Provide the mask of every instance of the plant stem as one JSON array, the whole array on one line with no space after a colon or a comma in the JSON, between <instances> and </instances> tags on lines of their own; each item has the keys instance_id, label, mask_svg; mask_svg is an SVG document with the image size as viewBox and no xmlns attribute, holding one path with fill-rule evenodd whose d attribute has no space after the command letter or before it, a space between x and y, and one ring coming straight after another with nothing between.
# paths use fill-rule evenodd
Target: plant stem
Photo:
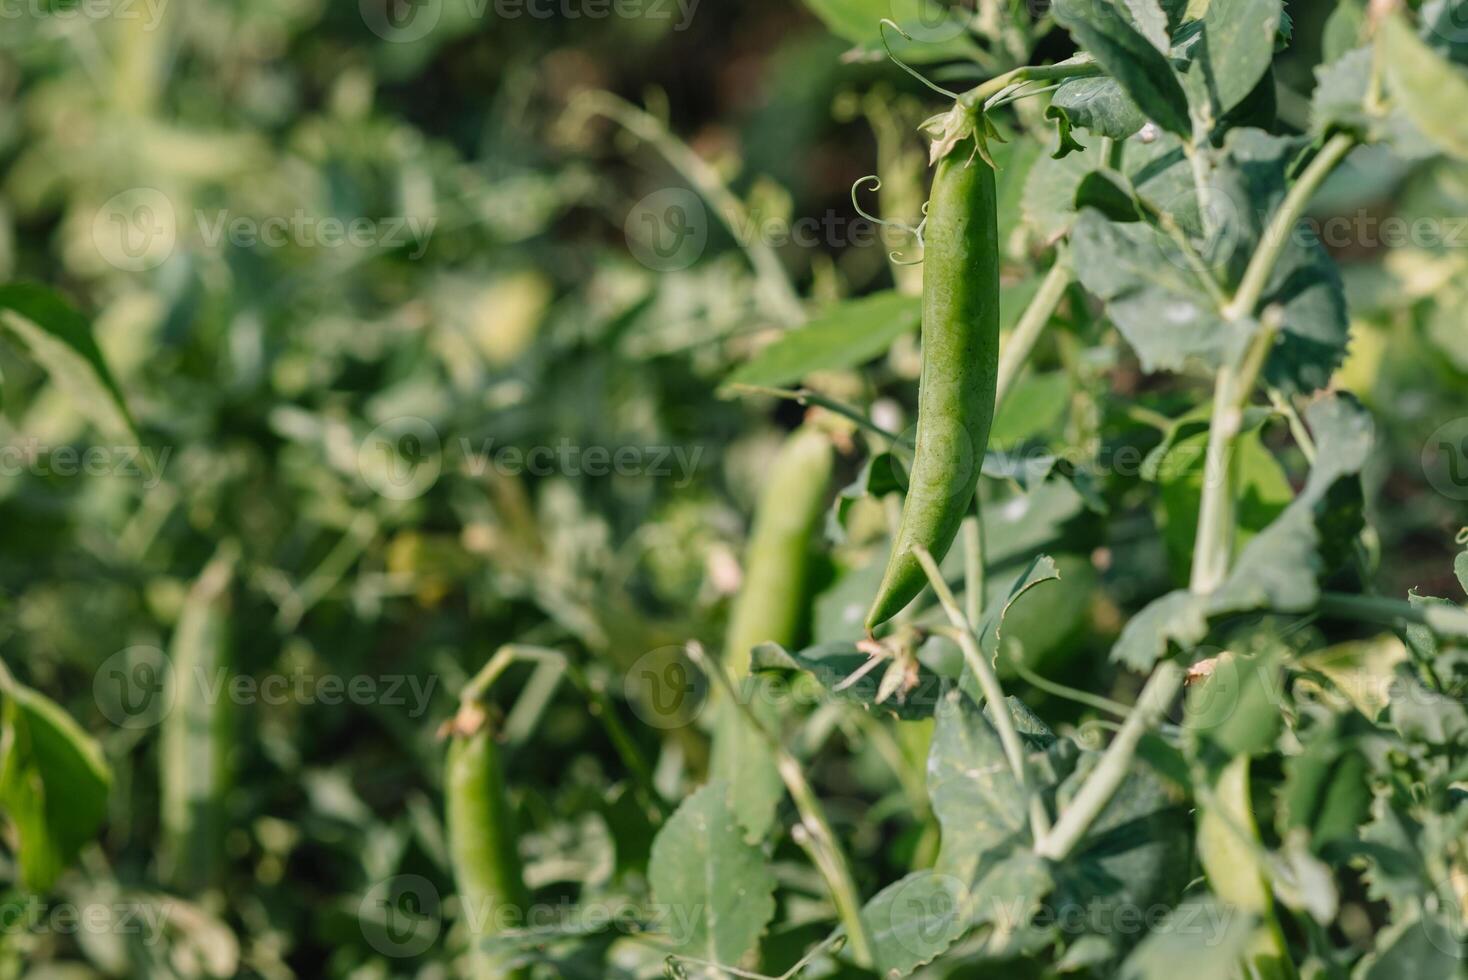
<instances>
[{"instance_id":1,"label":"plant stem","mask_svg":"<svg viewBox=\"0 0 1468 980\"><path fill-rule=\"evenodd\" d=\"M1036 853L1046 859L1059 862L1069 856L1128 776L1138 743L1143 735L1159 722L1181 688L1185 674L1177 664L1166 660L1158 666L1143 689L1134 708L1099 763L1070 804L1060 816L1052 832L1037 844Z\"/></svg>"},{"instance_id":2,"label":"plant stem","mask_svg":"<svg viewBox=\"0 0 1468 980\"><path fill-rule=\"evenodd\" d=\"M954 633L969 669L973 672L990 710L991 719L1016 780L1029 802L1031 830L1035 841L1043 840L1050 830L1049 816L1039 795L1032 790L1023 744L1014 725L1006 697L993 667L984 656L975 632L954 597L931 554L921 547L914 547L914 551L954 629Z\"/></svg>"},{"instance_id":3,"label":"plant stem","mask_svg":"<svg viewBox=\"0 0 1468 980\"><path fill-rule=\"evenodd\" d=\"M900 447L910 453L913 446L900 435L880 427L858 409L809 389L790 389L743 384L735 384L728 387L731 392L764 395L797 402L802 405L815 405L851 421L861 428L867 430L890 443L895 447Z\"/></svg>"},{"instance_id":4,"label":"plant stem","mask_svg":"<svg viewBox=\"0 0 1468 980\"><path fill-rule=\"evenodd\" d=\"M1099 65L1090 61L1073 61L1066 63L1043 66L1020 66L989 79L960 96L959 103L969 108L981 107L989 98L1018 82L1056 80L1097 76L1104 73Z\"/></svg>"},{"instance_id":5,"label":"plant stem","mask_svg":"<svg viewBox=\"0 0 1468 980\"><path fill-rule=\"evenodd\" d=\"M1348 620L1390 624L1404 623L1424 626L1436 634L1445 638L1468 639L1468 611L1458 606L1429 604L1415 606L1406 601L1387 597L1326 592L1322 596L1318 607L1322 614Z\"/></svg>"},{"instance_id":6,"label":"plant stem","mask_svg":"<svg viewBox=\"0 0 1468 980\"><path fill-rule=\"evenodd\" d=\"M965 614L969 623L979 623L982 615L985 583L985 559L979 498L976 492L975 501L975 513L965 518L961 526L964 546L965 566Z\"/></svg>"},{"instance_id":7,"label":"plant stem","mask_svg":"<svg viewBox=\"0 0 1468 980\"><path fill-rule=\"evenodd\" d=\"M826 881L841 920L847 932L854 961L865 969L873 965L873 944L861 916L861 900L853 879L849 863L830 825L821 802L809 785L801 765L773 733L768 730L737 691L722 664L711 658L697 642L688 644L688 655L718 683L730 700L744 715L747 722L767 744L775 758L779 773L789 792L799 814L801 826L809 837L812 856Z\"/></svg>"},{"instance_id":8,"label":"plant stem","mask_svg":"<svg viewBox=\"0 0 1468 980\"><path fill-rule=\"evenodd\" d=\"M1043 330L1055 312L1073 275L1065 255L1057 255L1054 263L1042 281L1039 288L1017 323L1002 351L998 366L995 401L995 414L997 415L1020 372L1032 353Z\"/></svg>"},{"instance_id":9,"label":"plant stem","mask_svg":"<svg viewBox=\"0 0 1468 980\"><path fill-rule=\"evenodd\" d=\"M1277 334L1277 323L1269 320L1259 325L1238 367L1225 365L1219 369L1207 446L1200 512L1189 588L1197 595L1209 595L1220 586L1227 574L1234 535L1234 502L1228 464L1241 426L1243 412Z\"/></svg>"},{"instance_id":10,"label":"plant stem","mask_svg":"<svg viewBox=\"0 0 1468 980\"><path fill-rule=\"evenodd\" d=\"M787 325L798 325L806 320L805 312L791 278L771 247L758 237L745 204L732 192L716 169L670 132L663 122L643 109L608 92L597 91L583 94L569 107L568 118L579 119L579 114L604 116L652 146L714 209L734 239L741 244L756 275L756 279L771 309Z\"/></svg>"},{"instance_id":11,"label":"plant stem","mask_svg":"<svg viewBox=\"0 0 1468 980\"><path fill-rule=\"evenodd\" d=\"M1231 320L1253 315L1278 259L1314 193L1329 174L1356 144L1356 137L1346 133L1338 133L1325 144L1290 189L1268 224L1259 247L1252 256L1233 299L1224 311L1225 318Z\"/></svg>"}]
</instances>

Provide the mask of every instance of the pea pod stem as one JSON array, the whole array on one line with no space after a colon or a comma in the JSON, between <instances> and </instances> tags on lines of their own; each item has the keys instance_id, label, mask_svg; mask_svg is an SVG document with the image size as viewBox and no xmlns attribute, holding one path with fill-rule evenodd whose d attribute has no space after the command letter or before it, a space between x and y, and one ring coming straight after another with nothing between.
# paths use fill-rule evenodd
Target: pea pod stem
<instances>
[{"instance_id":1,"label":"pea pod stem","mask_svg":"<svg viewBox=\"0 0 1468 980\"><path fill-rule=\"evenodd\" d=\"M990 710L991 719L1015 779L1028 801L1030 826L1035 841L1043 840L1051 831L1049 816L1038 793L1032 791L1034 785L1029 773L1023 744L1015 727L1002 686L992 666L984 656L973 628L948 586L936 562L928 551L919 547L915 553L953 628L950 632L959 645L967 665L974 674Z\"/></svg>"},{"instance_id":2,"label":"pea pod stem","mask_svg":"<svg viewBox=\"0 0 1468 980\"><path fill-rule=\"evenodd\" d=\"M852 875L849 862L832 829L819 798L812 789L799 762L765 726L738 692L723 665L707 654L700 644L693 642L687 648L690 658L715 680L726 696L726 702L736 705L748 724L766 744L775 758L779 772L800 816L800 827L809 846L808 851L827 884L840 919L847 933L853 959L859 967L870 968L874 961L873 942L861 917L861 900Z\"/></svg>"},{"instance_id":3,"label":"pea pod stem","mask_svg":"<svg viewBox=\"0 0 1468 980\"><path fill-rule=\"evenodd\" d=\"M1027 361L1032 354L1040 336L1054 314L1074 275L1064 254L1057 257L1001 350L996 383L995 410L997 414Z\"/></svg>"}]
</instances>

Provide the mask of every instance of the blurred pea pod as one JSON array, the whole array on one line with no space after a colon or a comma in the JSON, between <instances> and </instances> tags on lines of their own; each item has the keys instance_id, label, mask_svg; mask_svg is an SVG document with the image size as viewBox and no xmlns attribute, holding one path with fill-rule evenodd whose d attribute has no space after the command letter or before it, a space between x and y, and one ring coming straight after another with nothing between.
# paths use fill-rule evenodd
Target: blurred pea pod
<instances>
[{"instance_id":1,"label":"blurred pea pod","mask_svg":"<svg viewBox=\"0 0 1468 980\"><path fill-rule=\"evenodd\" d=\"M170 647L172 697L161 731L160 776L162 840L160 859L162 877L187 893L219 885L223 859L226 818L224 810L231 777L234 717L226 694L231 666L231 585L239 552L234 544L223 544L192 586L181 610Z\"/></svg>"},{"instance_id":2,"label":"blurred pea pod","mask_svg":"<svg viewBox=\"0 0 1468 980\"><path fill-rule=\"evenodd\" d=\"M463 919L471 940L471 975L489 980L517 980L524 974L507 968L498 956L483 946L506 922L513 926L522 922L529 902L518 853L514 816L508 797L501 751L484 707L479 700L488 685L475 682L466 690L457 715L446 727L449 738L445 764L445 815L450 855Z\"/></svg>"},{"instance_id":3,"label":"blurred pea pod","mask_svg":"<svg viewBox=\"0 0 1468 980\"><path fill-rule=\"evenodd\" d=\"M725 638L724 665L734 681L741 684L755 716L768 725L778 722L778 713L768 698L758 697L758 679L749 678L752 648L766 641L788 646L797 642L809 601L811 538L824 512L833 466L833 451L827 436L812 428L803 426L788 438L776 456L755 511L740 593L734 602ZM733 703L718 702L709 777L729 783L738 820L752 838L761 838L768 831L784 788L768 746Z\"/></svg>"},{"instance_id":4,"label":"blurred pea pod","mask_svg":"<svg viewBox=\"0 0 1468 980\"><path fill-rule=\"evenodd\" d=\"M1228 905L1252 915L1259 921L1246 951L1250 976L1265 980L1293 980L1297 975L1275 913L1272 894L1259 857L1262 848L1252 808L1248 755L1238 755L1222 768L1212 784L1209 804L1201 807L1197 840L1198 855L1213 891Z\"/></svg>"}]
</instances>

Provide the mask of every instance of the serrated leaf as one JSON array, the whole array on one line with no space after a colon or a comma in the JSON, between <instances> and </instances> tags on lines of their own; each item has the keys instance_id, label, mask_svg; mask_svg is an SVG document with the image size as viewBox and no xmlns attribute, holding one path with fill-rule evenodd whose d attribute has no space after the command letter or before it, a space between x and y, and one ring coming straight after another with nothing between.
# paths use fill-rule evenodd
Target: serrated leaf
<instances>
[{"instance_id":1,"label":"serrated leaf","mask_svg":"<svg viewBox=\"0 0 1468 980\"><path fill-rule=\"evenodd\" d=\"M884 977L906 976L919 966L929 963L969 929L965 906L968 896L968 886L955 876L921 869L884 888L863 908L862 917L873 942L874 968Z\"/></svg>"},{"instance_id":2,"label":"serrated leaf","mask_svg":"<svg viewBox=\"0 0 1468 980\"><path fill-rule=\"evenodd\" d=\"M1029 835L1025 800L992 726L975 703L961 691L950 690L939 703L928 764L928 788L934 812L942 828L942 844L935 870L967 882L973 881L983 855L1005 845L1024 846Z\"/></svg>"},{"instance_id":3,"label":"serrated leaf","mask_svg":"<svg viewBox=\"0 0 1468 980\"><path fill-rule=\"evenodd\" d=\"M1252 327L1244 320L1225 321L1209 296L1209 290L1174 241L1147 223L1115 223L1089 208L1078 219L1072 237L1075 264L1081 284L1106 303L1107 313L1136 351L1146 370L1182 370L1191 364L1212 371L1236 353ZM1270 382L1290 392L1309 392L1324 386L1345 354L1348 331L1344 294L1338 270L1316 240L1296 234L1285 244L1262 296L1260 308L1276 305L1284 310L1283 328L1265 369ZM1251 130L1234 130L1217 167L1210 195L1217 233L1195 247L1227 291L1235 288L1262 234L1265 220L1286 191L1286 172L1300 144ZM1186 209L1166 206L1183 225ZM1138 181L1140 191L1155 201L1144 182Z\"/></svg>"},{"instance_id":4,"label":"serrated leaf","mask_svg":"<svg viewBox=\"0 0 1468 980\"><path fill-rule=\"evenodd\" d=\"M916 327L920 319L921 298L888 291L835 305L824 311L811 322L780 337L731 374L726 380L725 385L779 386L800 380L813 372L843 369L858 366L885 353L896 338Z\"/></svg>"},{"instance_id":5,"label":"serrated leaf","mask_svg":"<svg viewBox=\"0 0 1468 980\"><path fill-rule=\"evenodd\" d=\"M1191 133L1187 98L1166 56L1131 25L1112 4L1103 0L1057 0L1052 9L1055 18L1120 84L1143 112L1165 130L1181 135Z\"/></svg>"},{"instance_id":6,"label":"serrated leaf","mask_svg":"<svg viewBox=\"0 0 1468 980\"><path fill-rule=\"evenodd\" d=\"M110 437L136 441L137 436L122 393L112 376L93 337L90 323L49 288L29 283L11 283L0 288L0 319L24 344L31 354L95 425Z\"/></svg>"},{"instance_id":7,"label":"serrated leaf","mask_svg":"<svg viewBox=\"0 0 1468 980\"><path fill-rule=\"evenodd\" d=\"M1377 43L1381 56L1381 65L1388 87L1397 105L1416 127L1442 151L1461 160L1468 160L1468 122L1460 108L1468 102L1468 79L1449 61L1422 41L1412 30L1399 12L1393 12L1381 21L1377 30Z\"/></svg>"},{"instance_id":8,"label":"serrated leaf","mask_svg":"<svg viewBox=\"0 0 1468 980\"><path fill-rule=\"evenodd\" d=\"M1126 960L1118 974L1119 980L1176 980L1180 964L1185 963L1188 980L1232 980L1239 975L1240 965L1252 933L1253 919L1247 913L1223 904L1210 896L1203 899L1191 899L1174 909Z\"/></svg>"},{"instance_id":9,"label":"serrated leaf","mask_svg":"<svg viewBox=\"0 0 1468 980\"><path fill-rule=\"evenodd\" d=\"M19 858L21 883L29 892L47 892L59 875L97 831L105 817L112 775L99 745L54 701L4 675L0 677L0 696L5 700L0 713L0 807L14 825L20 841Z\"/></svg>"},{"instance_id":10,"label":"serrated leaf","mask_svg":"<svg viewBox=\"0 0 1468 980\"><path fill-rule=\"evenodd\" d=\"M775 879L762 852L747 842L728 798L728 786L714 781L688 797L663 826L653 844L648 876L655 901L664 908L688 910L690 916L669 925L667 939L679 951L717 964L735 965L755 946L775 912Z\"/></svg>"}]
</instances>

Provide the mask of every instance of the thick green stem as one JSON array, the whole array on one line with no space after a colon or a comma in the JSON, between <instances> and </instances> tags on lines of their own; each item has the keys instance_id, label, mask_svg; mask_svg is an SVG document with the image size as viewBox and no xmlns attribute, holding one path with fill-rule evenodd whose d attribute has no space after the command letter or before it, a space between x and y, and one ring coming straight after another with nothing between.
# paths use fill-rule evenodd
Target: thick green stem
<instances>
[{"instance_id":1,"label":"thick green stem","mask_svg":"<svg viewBox=\"0 0 1468 980\"><path fill-rule=\"evenodd\" d=\"M1242 422L1243 412L1276 337L1277 324L1266 321L1258 327L1239 365L1221 367L1217 379L1205 461L1204 481L1189 589L1200 596L1210 594L1222 584L1228 572L1235 526L1235 505L1229 471L1229 463Z\"/></svg>"},{"instance_id":2,"label":"thick green stem","mask_svg":"<svg viewBox=\"0 0 1468 980\"><path fill-rule=\"evenodd\" d=\"M1021 66L996 76L967 91L960 96L959 103L969 108L980 108L990 98L1012 85L1020 82L1058 80L1097 76L1105 73L1097 63L1088 61L1074 61L1060 64L1044 66Z\"/></svg>"},{"instance_id":3,"label":"thick green stem","mask_svg":"<svg viewBox=\"0 0 1468 980\"><path fill-rule=\"evenodd\" d=\"M1007 701L995 671L983 654L975 632L946 583L937 564L926 549L915 547L914 551L954 629L953 633L989 707L991 718L1016 781L1029 801L1031 831L1036 841L1043 839L1050 831L1049 816L1038 793L1032 792L1033 782L1030 778L1023 744L1014 725Z\"/></svg>"},{"instance_id":4,"label":"thick green stem","mask_svg":"<svg viewBox=\"0 0 1468 980\"><path fill-rule=\"evenodd\" d=\"M1224 312L1225 318L1231 320L1253 315L1283 250L1292 235L1312 196L1326 178L1356 144L1356 137L1345 133L1338 133L1327 142L1292 186L1271 219L1259 247L1253 255L1233 299Z\"/></svg>"},{"instance_id":5,"label":"thick green stem","mask_svg":"<svg viewBox=\"0 0 1468 980\"><path fill-rule=\"evenodd\" d=\"M1415 606L1406 601L1382 596L1356 595L1326 592L1321 599L1318 607L1322 614L1336 618L1392 625L1401 624L1421 625L1443 638L1468 639L1468 611L1458 606L1429 604Z\"/></svg>"},{"instance_id":6,"label":"thick green stem","mask_svg":"<svg viewBox=\"0 0 1468 980\"><path fill-rule=\"evenodd\" d=\"M1144 734L1159 722L1181 688L1185 675L1177 664L1167 660L1158 666L1143 689L1135 706L1118 734L1106 750L1100 762L1070 804L1059 817L1052 831L1036 845L1036 854L1055 862L1067 859L1130 773L1137 746Z\"/></svg>"}]
</instances>

